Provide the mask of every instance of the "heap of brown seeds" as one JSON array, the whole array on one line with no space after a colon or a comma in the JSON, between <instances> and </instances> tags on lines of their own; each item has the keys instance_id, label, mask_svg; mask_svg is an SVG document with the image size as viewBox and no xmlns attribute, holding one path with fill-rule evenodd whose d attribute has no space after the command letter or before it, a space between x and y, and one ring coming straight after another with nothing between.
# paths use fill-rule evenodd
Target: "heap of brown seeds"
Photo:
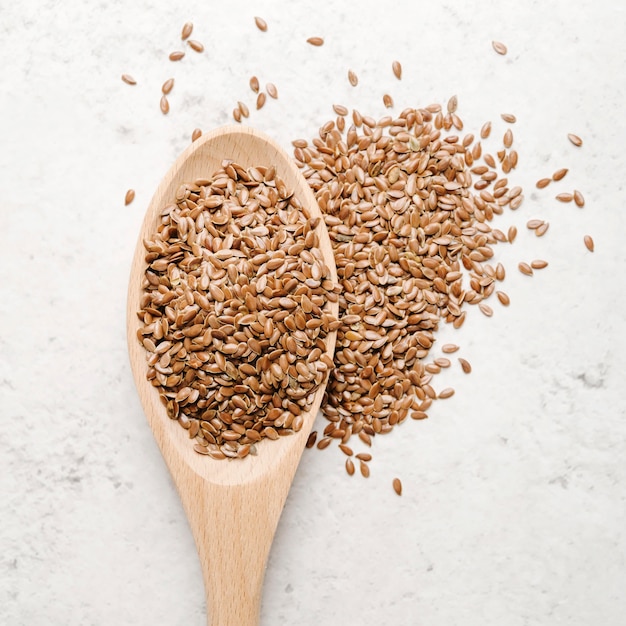
<instances>
[{"instance_id":1,"label":"heap of brown seeds","mask_svg":"<svg viewBox=\"0 0 626 626\"><path fill-rule=\"evenodd\" d=\"M325 381L333 361L325 354L327 334L339 324L329 313L328 302L337 301L338 287L333 284L318 245L318 218L309 219L300 203L271 167L244 168L227 160L212 177L181 185L172 202L161 211L157 232L144 241L147 262L139 317L143 323L138 335L147 352L149 381L156 387L171 419L175 419L187 430L197 452L218 459L256 454L255 443L299 431L317 388Z\"/></svg>"},{"instance_id":2,"label":"heap of brown seeds","mask_svg":"<svg viewBox=\"0 0 626 626\"><path fill-rule=\"evenodd\" d=\"M409 416L422 420L433 400L452 396L454 390L448 388L437 394L431 385L433 374L426 369L426 358L435 340L434 334L442 320L460 328L466 316L465 304L479 305L487 316L493 312L483 301L495 292L497 281L504 279L504 268L490 264L494 243L507 241L507 236L489 224L508 205L515 209L524 200L519 187L510 188L491 155L483 155L480 143L474 143L473 135L444 135L442 131L464 126L456 114L456 102L452 100L445 115L438 104L421 109L407 108L396 118L388 116L377 121L354 110L351 125L346 131L344 115L322 126L316 139L294 141L294 155L317 198L331 236L340 284L340 323L334 362L322 410L329 422L317 447L325 448L332 438L345 445L353 434L370 446L373 435L387 433ZM514 167L504 161L514 152L505 147L499 160L501 169ZM513 135L506 135L505 140L510 149ZM344 112L344 107L335 106L335 112ZM478 164L482 155L487 165Z\"/></svg>"}]
</instances>

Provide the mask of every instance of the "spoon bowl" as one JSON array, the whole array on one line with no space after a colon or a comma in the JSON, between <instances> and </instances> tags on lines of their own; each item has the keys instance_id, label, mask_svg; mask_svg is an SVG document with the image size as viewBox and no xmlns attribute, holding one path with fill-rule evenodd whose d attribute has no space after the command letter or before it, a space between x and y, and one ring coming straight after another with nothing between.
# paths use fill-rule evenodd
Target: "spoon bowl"
<instances>
[{"instance_id":1,"label":"spoon bowl","mask_svg":"<svg viewBox=\"0 0 626 626\"><path fill-rule=\"evenodd\" d=\"M130 362L139 396L148 421L178 490L196 543L203 573L207 602L208 624L212 626L252 626L258 624L261 590L267 558L281 512L325 390L325 384L318 387L309 411L302 414L304 423L300 431L273 441L263 440L257 444L258 454L244 459L218 460L196 453L186 430L168 416L156 388L146 379L147 367L146 352L136 336L142 324L137 315L140 308L142 278L147 267L143 241L156 231L162 208L172 202L181 184L213 175L224 159L231 159L245 168L263 165L274 165L277 173L300 201L309 217L321 217L317 230L320 250L336 284L337 279L333 253L322 215L310 187L291 158L272 140L262 133L247 127L226 126L202 136L182 153L161 182L148 207L141 229L131 269L127 305L127 333ZM336 331L327 334L326 352L332 359L336 338ZM338 302L330 302L330 314L338 317Z\"/></svg>"}]
</instances>

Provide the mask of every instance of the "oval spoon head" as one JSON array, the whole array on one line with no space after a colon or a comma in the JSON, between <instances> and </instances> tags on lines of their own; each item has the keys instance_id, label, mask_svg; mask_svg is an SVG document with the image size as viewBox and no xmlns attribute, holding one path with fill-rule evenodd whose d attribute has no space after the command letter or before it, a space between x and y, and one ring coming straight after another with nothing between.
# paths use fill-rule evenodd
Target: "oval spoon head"
<instances>
[{"instance_id":1,"label":"oval spoon head","mask_svg":"<svg viewBox=\"0 0 626 626\"><path fill-rule=\"evenodd\" d=\"M309 411L302 413L304 422L300 431L273 441L265 439L257 443L257 455L239 459L216 460L195 452L187 431L169 417L156 389L146 378L148 368L145 348L139 343L138 332L143 324L136 313L141 310L142 282L147 266L144 242L156 232L162 209L175 201L176 192L181 184L212 176L226 158L245 168L274 165L277 174L294 193L309 218L320 217L317 229L319 246L334 283L337 279L333 253L323 218L311 189L291 158L270 138L250 128L230 126L218 129L198 139L182 153L160 184L149 206L140 232L132 266L128 293L127 316L128 347L132 371L144 411L179 492L197 545L204 577L210 625L256 625L265 563L282 508L325 390L325 384L319 386ZM326 336L326 352L332 360L336 337L335 330ZM329 314L338 317L338 302L329 302Z\"/></svg>"}]
</instances>

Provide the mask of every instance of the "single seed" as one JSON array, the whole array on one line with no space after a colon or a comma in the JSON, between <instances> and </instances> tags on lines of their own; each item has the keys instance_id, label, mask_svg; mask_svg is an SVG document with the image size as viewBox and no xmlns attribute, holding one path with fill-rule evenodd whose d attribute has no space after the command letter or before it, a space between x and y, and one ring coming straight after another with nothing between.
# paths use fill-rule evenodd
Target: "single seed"
<instances>
[{"instance_id":1,"label":"single seed","mask_svg":"<svg viewBox=\"0 0 626 626\"><path fill-rule=\"evenodd\" d=\"M518 270L519 268L520 272L526 275L530 276L534 273L533 272L532 268L528 264L524 262L520 262L518 265Z\"/></svg>"},{"instance_id":2,"label":"single seed","mask_svg":"<svg viewBox=\"0 0 626 626\"><path fill-rule=\"evenodd\" d=\"M446 399L454 395L455 392L453 388L448 387L444 389L438 394L438 398L441 399Z\"/></svg>"},{"instance_id":3,"label":"single seed","mask_svg":"<svg viewBox=\"0 0 626 626\"><path fill-rule=\"evenodd\" d=\"M249 110L246 104L240 101L239 100L237 104L242 117L248 118L249 116Z\"/></svg>"},{"instance_id":4,"label":"single seed","mask_svg":"<svg viewBox=\"0 0 626 626\"><path fill-rule=\"evenodd\" d=\"M536 183L536 187L539 188L544 188L550 184L551 180L552 179L546 178L541 178L543 179L539 179Z\"/></svg>"},{"instance_id":5,"label":"single seed","mask_svg":"<svg viewBox=\"0 0 626 626\"><path fill-rule=\"evenodd\" d=\"M258 93L260 87L258 79L256 76L252 76L250 79L249 83L250 87L254 93Z\"/></svg>"},{"instance_id":6,"label":"single seed","mask_svg":"<svg viewBox=\"0 0 626 626\"><path fill-rule=\"evenodd\" d=\"M125 197L125 205L128 205L134 200L135 196L135 191L132 189L130 189L126 192Z\"/></svg>"},{"instance_id":7,"label":"single seed","mask_svg":"<svg viewBox=\"0 0 626 626\"><path fill-rule=\"evenodd\" d=\"M345 116L348 114L348 110L345 106L336 104L333 105L333 110L337 115L341 116Z\"/></svg>"},{"instance_id":8,"label":"single seed","mask_svg":"<svg viewBox=\"0 0 626 626\"><path fill-rule=\"evenodd\" d=\"M544 224L544 221L539 219L532 219L528 221L526 225L528 229L536 229L543 224Z\"/></svg>"},{"instance_id":9,"label":"single seed","mask_svg":"<svg viewBox=\"0 0 626 626\"><path fill-rule=\"evenodd\" d=\"M570 133L566 136L568 136L568 138L572 144L578 147L582 146L583 142L581 138L574 134Z\"/></svg>"},{"instance_id":10,"label":"single seed","mask_svg":"<svg viewBox=\"0 0 626 626\"><path fill-rule=\"evenodd\" d=\"M165 95L169 94L172 90L174 85L174 78L169 78L163 83L162 88L162 93Z\"/></svg>"},{"instance_id":11,"label":"single seed","mask_svg":"<svg viewBox=\"0 0 626 626\"><path fill-rule=\"evenodd\" d=\"M233 117L237 122L241 122L241 111L238 107L234 109L233 110Z\"/></svg>"},{"instance_id":12,"label":"single seed","mask_svg":"<svg viewBox=\"0 0 626 626\"><path fill-rule=\"evenodd\" d=\"M567 203L572 201L574 196L570 193L560 193L555 196L557 200L561 201L559 202Z\"/></svg>"},{"instance_id":13,"label":"single seed","mask_svg":"<svg viewBox=\"0 0 626 626\"><path fill-rule=\"evenodd\" d=\"M360 460L359 463L361 475L366 478L370 476L370 469L366 462Z\"/></svg>"},{"instance_id":14,"label":"single seed","mask_svg":"<svg viewBox=\"0 0 626 626\"><path fill-rule=\"evenodd\" d=\"M312 431L309 435L307 439L306 446L307 449L313 448L316 442L317 435L317 431Z\"/></svg>"},{"instance_id":15,"label":"single seed","mask_svg":"<svg viewBox=\"0 0 626 626\"><path fill-rule=\"evenodd\" d=\"M402 67L400 62L396 60L394 60L392 64L392 70L395 77L399 80L401 79L402 75Z\"/></svg>"},{"instance_id":16,"label":"single seed","mask_svg":"<svg viewBox=\"0 0 626 626\"><path fill-rule=\"evenodd\" d=\"M444 344L442 347L442 352L448 354L453 353L459 350L459 346L455 344Z\"/></svg>"},{"instance_id":17,"label":"single seed","mask_svg":"<svg viewBox=\"0 0 626 626\"><path fill-rule=\"evenodd\" d=\"M255 17L254 19L256 25L258 29L264 32L267 31L267 24L265 20L260 17Z\"/></svg>"},{"instance_id":18,"label":"single seed","mask_svg":"<svg viewBox=\"0 0 626 626\"><path fill-rule=\"evenodd\" d=\"M194 40L188 40L188 45L195 51L201 54L204 50L204 46L201 42Z\"/></svg>"},{"instance_id":19,"label":"single seed","mask_svg":"<svg viewBox=\"0 0 626 626\"><path fill-rule=\"evenodd\" d=\"M260 92L257 97L256 104L256 109L258 110L262 108L266 101L266 96L264 92Z\"/></svg>"},{"instance_id":20,"label":"single seed","mask_svg":"<svg viewBox=\"0 0 626 626\"><path fill-rule=\"evenodd\" d=\"M355 72L349 69L348 73L348 77L349 81L352 86L356 86L358 83L358 78Z\"/></svg>"},{"instance_id":21,"label":"single seed","mask_svg":"<svg viewBox=\"0 0 626 626\"><path fill-rule=\"evenodd\" d=\"M585 202L583 195L580 191L576 190L574 190L573 194L574 200L577 206L582 208L584 206Z\"/></svg>"},{"instance_id":22,"label":"single seed","mask_svg":"<svg viewBox=\"0 0 626 626\"><path fill-rule=\"evenodd\" d=\"M510 302L510 299L508 295L504 292L500 291L496 291L496 295L498 299L503 306L509 306Z\"/></svg>"},{"instance_id":23,"label":"single seed","mask_svg":"<svg viewBox=\"0 0 626 626\"><path fill-rule=\"evenodd\" d=\"M384 94L383 97L383 103L386 108L392 108L394 104L392 97L388 94Z\"/></svg>"},{"instance_id":24,"label":"single seed","mask_svg":"<svg viewBox=\"0 0 626 626\"><path fill-rule=\"evenodd\" d=\"M590 252L594 252L594 242L591 236L585 234L584 239L584 243L586 247Z\"/></svg>"},{"instance_id":25,"label":"single seed","mask_svg":"<svg viewBox=\"0 0 626 626\"><path fill-rule=\"evenodd\" d=\"M472 369L471 365L466 359L459 357L458 359L461 366L462 370L465 374L467 374L471 373Z\"/></svg>"},{"instance_id":26,"label":"single seed","mask_svg":"<svg viewBox=\"0 0 626 626\"><path fill-rule=\"evenodd\" d=\"M123 74L121 78L122 78L122 81L130 85L135 85L136 81L131 75L127 74Z\"/></svg>"},{"instance_id":27,"label":"single seed","mask_svg":"<svg viewBox=\"0 0 626 626\"><path fill-rule=\"evenodd\" d=\"M266 90L268 94L271 98L276 99L278 98L278 92L276 87L272 82L266 84Z\"/></svg>"},{"instance_id":28,"label":"single seed","mask_svg":"<svg viewBox=\"0 0 626 626\"><path fill-rule=\"evenodd\" d=\"M394 491L399 496L403 495L402 494L402 484L399 478L394 478L392 483Z\"/></svg>"},{"instance_id":29,"label":"single seed","mask_svg":"<svg viewBox=\"0 0 626 626\"><path fill-rule=\"evenodd\" d=\"M506 55L507 51L507 47L501 42L497 41L492 41L492 44L493 48L498 54L502 55Z\"/></svg>"},{"instance_id":30,"label":"single seed","mask_svg":"<svg viewBox=\"0 0 626 626\"><path fill-rule=\"evenodd\" d=\"M481 302L479 305L479 308L484 315L490 318L493 314L493 310L490 306L486 304Z\"/></svg>"},{"instance_id":31,"label":"single seed","mask_svg":"<svg viewBox=\"0 0 626 626\"><path fill-rule=\"evenodd\" d=\"M343 444L339 444L339 446L338 446L341 451L348 456L352 456L353 455L353 451L352 450L349 446Z\"/></svg>"},{"instance_id":32,"label":"single seed","mask_svg":"<svg viewBox=\"0 0 626 626\"><path fill-rule=\"evenodd\" d=\"M169 103L167 97L163 95L160 100L160 106L161 112L166 115L169 111Z\"/></svg>"},{"instance_id":33,"label":"single seed","mask_svg":"<svg viewBox=\"0 0 626 626\"><path fill-rule=\"evenodd\" d=\"M183 26L182 28L181 37L182 40L186 40L191 34L193 30L193 23L191 22L186 22Z\"/></svg>"},{"instance_id":34,"label":"single seed","mask_svg":"<svg viewBox=\"0 0 626 626\"><path fill-rule=\"evenodd\" d=\"M501 117L505 122L510 123L515 123L516 121L516 116L512 114L504 113L500 115L502 116Z\"/></svg>"},{"instance_id":35,"label":"single seed","mask_svg":"<svg viewBox=\"0 0 626 626\"><path fill-rule=\"evenodd\" d=\"M549 222L545 222L539 226L534 232L537 237L541 237L546 233L549 228Z\"/></svg>"},{"instance_id":36,"label":"single seed","mask_svg":"<svg viewBox=\"0 0 626 626\"><path fill-rule=\"evenodd\" d=\"M560 180L568 173L568 169L566 168L562 168L558 170L553 173L552 178L555 182Z\"/></svg>"},{"instance_id":37,"label":"single seed","mask_svg":"<svg viewBox=\"0 0 626 626\"><path fill-rule=\"evenodd\" d=\"M372 457L372 455L368 453L359 453L354 456L358 459L367 462L371 461Z\"/></svg>"},{"instance_id":38,"label":"single seed","mask_svg":"<svg viewBox=\"0 0 626 626\"><path fill-rule=\"evenodd\" d=\"M330 444L332 440L330 437L323 437L317 444L317 448L321 450L327 448Z\"/></svg>"},{"instance_id":39,"label":"single seed","mask_svg":"<svg viewBox=\"0 0 626 626\"><path fill-rule=\"evenodd\" d=\"M491 130L491 122L486 122L482 127L480 133L481 138L484 139L488 138L490 134Z\"/></svg>"},{"instance_id":40,"label":"single seed","mask_svg":"<svg viewBox=\"0 0 626 626\"><path fill-rule=\"evenodd\" d=\"M533 260L531 263L531 267L534 269L542 269L548 266L548 262L544 261L546 260L536 259L538 260Z\"/></svg>"},{"instance_id":41,"label":"single seed","mask_svg":"<svg viewBox=\"0 0 626 626\"><path fill-rule=\"evenodd\" d=\"M510 148L512 146L513 140L513 134L511 130L507 129L503 137L503 144L506 148Z\"/></svg>"},{"instance_id":42,"label":"single seed","mask_svg":"<svg viewBox=\"0 0 626 626\"><path fill-rule=\"evenodd\" d=\"M447 105L447 111L450 113L455 113L457 109L458 105L458 99L456 95L454 95L448 100Z\"/></svg>"},{"instance_id":43,"label":"single seed","mask_svg":"<svg viewBox=\"0 0 626 626\"><path fill-rule=\"evenodd\" d=\"M173 51L175 52L170 53L169 57L170 61L178 61L182 59L185 55L185 52L181 51Z\"/></svg>"},{"instance_id":44,"label":"single seed","mask_svg":"<svg viewBox=\"0 0 626 626\"><path fill-rule=\"evenodd\" d=\"M320 37L311 37L306 40L306 42L314 46L322 46L324 43L324 39Z\"/></svg>"},{"instance_id":45,"label":"single seed","mask_svg":"<svg viewBox=\"0 0 626 626\"><path fill-rule=\"evenodd\" d=\"M355 467L353 461L349 458L347 458L345 463L345 467L347 472L350 476L354 475L355 471Z\"/></svg>"},{"instance_id":46,"label":"single seed","mask_svg":"<svg viewBox=\"0 0 626 626\"><path fill-rule=\"evenodd\" d=\"M202 132L200 128L196 128L192 133L192 142L196 141L198 139L202 136Z\"/></svg>"},{"instance_id":47,"label":"single seed","mask_svg":"<svg viewBox=\"0 0 626 626\"><path fill-rule=\"evenodd\" d=\"M507 235L507 240L508 238L509 243L513 243L517 235L517 228L513 225L509 227Z\"/></svg>"}]
</instances>

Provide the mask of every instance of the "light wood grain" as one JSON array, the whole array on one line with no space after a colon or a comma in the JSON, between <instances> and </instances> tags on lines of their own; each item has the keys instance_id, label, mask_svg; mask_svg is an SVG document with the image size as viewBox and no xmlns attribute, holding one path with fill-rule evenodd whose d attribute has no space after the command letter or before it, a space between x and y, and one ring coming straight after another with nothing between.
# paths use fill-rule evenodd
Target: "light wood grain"
<instances>
[{"instance_id":1,"label":"light wood grain","mask_svg":"<svg viewBox=\"0 0 626 626\"><path fill-rule=\"evenodd\" d=\"M141 294L141 280L146 268L143 240L155 231L160 210L174 199L179 184L211 175L226 157L245 167L274 164L278 174L294 192L311 216L322 216L312 191L290 157L268 137L250 128L230 126L218 129L199 138L181 155L161 182L149 206L140 232L129 281L127 312L128 349L133 374L144 411L181 497L199 553L207 597L208 624L212 626L252 626L258 624L259 605L266 561L280 515L313 422L321 404L324 388L320 387L300 432L274 441L264 440L257 444L258 454L241 460L219 461L195 453L186 431L168 417L155 389L146 379L147 366L145 351L136 338L140 322L137 316ZM318 228L321 251L336 283L337 277L330 241L322 219ZM336 337L334 332L327 337L327 352L332 358ZM338 304L333 302L332 313L338 316Z\"/></svg>"}]
</instances>

